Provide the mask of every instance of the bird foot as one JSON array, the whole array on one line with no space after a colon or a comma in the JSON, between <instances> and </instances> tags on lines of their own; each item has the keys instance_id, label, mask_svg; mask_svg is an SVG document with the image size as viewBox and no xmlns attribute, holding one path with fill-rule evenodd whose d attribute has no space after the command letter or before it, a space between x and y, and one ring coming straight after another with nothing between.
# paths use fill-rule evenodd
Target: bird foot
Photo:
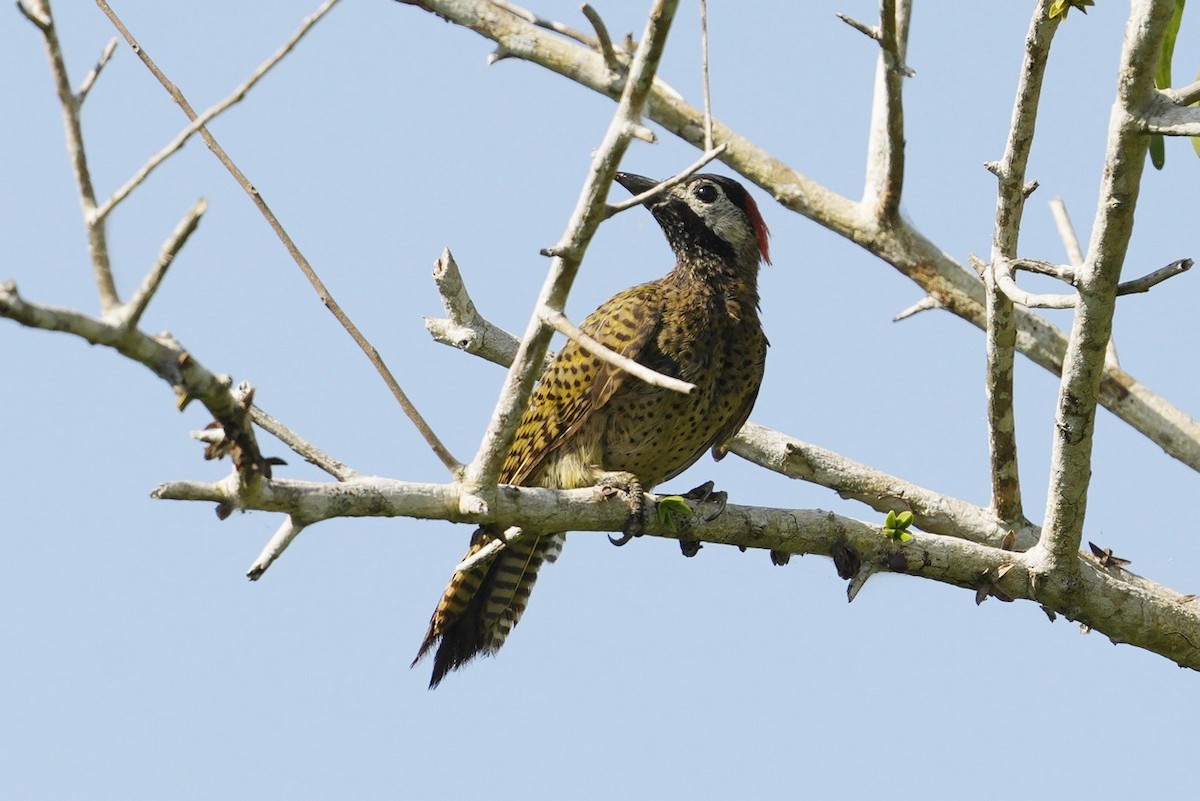
<instances>
[{"instance_id":1,"label":"bird foot","mask_svg":"<svg viewBox=\"0 0 1200 801\"><path fill-rule=\"evenodd\" d=\"M704 518L704 522L710 522L721 516L726 509L728 498L728 493L724 491L714 491L715 483L710 480L682 495L684 499L697 501L702 503L711 502L716 503L716 510Z\"/></svg>"},{"instance_id":2,"label":"bird foot","mask_svg":"<svg viewBox=\"0 0 1200 801\"><path fill-rule=\"evenodd\" d=\"M601 496L607 498L620 492L625 494L629 512L625 520L621 538L607 537L613 545L620 547L631 541L634 537L641 536L645 527L644 513L645 509L645 500L643 488L639 479L631 473L618 471L603 474L597 484Z\"/></svg>"}]
</instances>

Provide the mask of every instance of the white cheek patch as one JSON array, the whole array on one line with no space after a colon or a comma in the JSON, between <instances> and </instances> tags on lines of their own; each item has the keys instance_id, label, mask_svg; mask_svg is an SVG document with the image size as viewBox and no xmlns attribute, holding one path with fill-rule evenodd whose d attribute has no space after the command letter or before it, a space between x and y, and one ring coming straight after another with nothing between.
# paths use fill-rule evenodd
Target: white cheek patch
<instances>
[{"instance_id":1,"label":"white cheek patch","mask_svg":"<svg viewBox=\"0 0 1200 801\"><path fill-rule=\"evenodd\" d=\"M753 231L748 225L742 212L737 208L725 197L721 197L717 202L702 209L696 209L697 213L708 222L711 229L719 237L733 246L739 252L752 244Z\"/></svg>"}]
</instances>

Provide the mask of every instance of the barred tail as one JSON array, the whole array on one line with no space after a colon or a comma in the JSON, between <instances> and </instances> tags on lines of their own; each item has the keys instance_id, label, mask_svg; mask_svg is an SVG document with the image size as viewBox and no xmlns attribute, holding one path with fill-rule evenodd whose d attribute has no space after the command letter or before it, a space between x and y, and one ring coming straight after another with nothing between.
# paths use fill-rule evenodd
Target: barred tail
<instances>
[{"instance_id":1,"label":"barred tail","mask_svg":"<svg viewBox=\"0 0 1200 801\"><path fill-rule=\"evenodd\" d=\"M555 561L561 551L565 538L565 532L513 541L490 561L454 575L448 583L432 616L427 633L411 666L416 665L437 644L429 689L435 688L449 671L460 668L481 654L494 654L499 650L524 611L541 564ZM500 535L496 526L482 526L473 535L467 557L477 552Z\"/></svg>"}]
</instances>

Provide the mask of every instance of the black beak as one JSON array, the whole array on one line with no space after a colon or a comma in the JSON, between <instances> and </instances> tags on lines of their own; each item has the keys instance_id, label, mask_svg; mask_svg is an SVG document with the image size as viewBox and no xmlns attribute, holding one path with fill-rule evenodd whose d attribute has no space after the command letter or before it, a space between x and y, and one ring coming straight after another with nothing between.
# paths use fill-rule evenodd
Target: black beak
<instances>
[{"instance_id":1,"label":"black beak","mask_svg":"<svg viewBox=\"0 0 1200 801\"><path fill-rule=\"evenodd\" d=\"M639 175L622 172L615 173L615 180L619 183L633 195L637 195L647 191L657 185L659 181Z\"/></svg>"}]
</instances>

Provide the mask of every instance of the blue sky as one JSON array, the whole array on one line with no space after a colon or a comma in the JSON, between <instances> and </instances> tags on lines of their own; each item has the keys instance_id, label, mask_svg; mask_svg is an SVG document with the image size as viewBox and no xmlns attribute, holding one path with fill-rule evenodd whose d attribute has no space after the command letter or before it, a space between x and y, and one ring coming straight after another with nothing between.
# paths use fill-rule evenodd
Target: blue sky
<instances>
[{"instance_id":1,"label":"blue sky","mask_svg":"<svg viewBox=\"0 0 1200 801\"><path fill-rule=\"evenodd\" d=\"M427 668L408 669L437 596L469 537L468 527L400 519L336 521L310 528L258 584L243 573L280 521L273 514L240 514L220 523L210 507L150 500L162 480L221 478L229 465L203 462L188 432L207 423L201 408L176 412L170 390L140 366L77 339L0 324L5 495L0 556L0 786L10 798L561 798L1028 797L1186 797L1196 747L1200 678L1156 656L1054 623L1032 604L975 603L969 592L898 576L876 576L851 606L829 560L809 556L775 568L764 553L710 547L686 561L672 542L646 539L616 550L601 535L573 534L505 649L426 692ZM523 329L547 265L537 252L559 237L613 103L536 67L509 60L487 68L488 41L396 2L346 0L213 132L258 187L329 286L460 460L474 453L504 374L494 366L429 341L420 318L442 312L428 272L443 247L452 248L482 313L513 331ZM944 312L889 322L921 292L889 267L756 192L772 236L773 266L762 274L763 318L773 346L754 420L970 502L987 502L982 333ZM109 232L119 287L132 291L182 213L201 195L210 209L142 321L146 331L170 330L208 367L255 383L263 408L359 471L425 482L447 475L232 180L199 142L192 142L113 215ZM860 194L875 51L833 13L873 19L872 2L711 4L713 108L720 119L836 192ZM1031 3L973 3L956 15L921 3L913 20L906 99L908 158L904 213L955 259L988 252L996 181L981 165L1001 154ZM96 312L97 303L51 81L37 33L10 6L0 24L0 76L1 280L15 279L26 299ZM1063 260L1046 201L1062 195L1085 242L1093 215L1126 5L1110 1L1069 19L1056 40L1029 176L1042 183L1027 207L1022 256ZM1135 571L1186 592L1199 592L1194 474L1107 413L1099 416L1087 538L1113 548ZM127 0L114 7L198 109L220 100L286 39L317 2L169 4ZM98 192L106 195L183 126L183 117L133 55L122 46L87 101L85 133ZM1115 327L1123 367L1186 411L1200 408L1194 359L1196 276L1120 301ZM1171 142L1166 171L1147 174L1126 278L1200 252L1194 224L1200 163L1184 141ZM617 290L665 273L672 257L651 217L638 209L607 222L590 250L567 311L577 320ZM680 490L712 478L735 502L825 508L869 520L879 516L822 488L784 479L733 458L701 462L677 481ZM1017 369L1020 463L1029 515L1042 513L1056 380L1024 362ZM69 65L77 83L114 31L91 3L56 5ZM661 74L693 101L700 96L695 4L683 4ZM662 177L694 161L695 152L662 133L660 145L633 144L623 168ZM598 4L613 33L640 32L647 2ZM1180 34L1175 70L1185 81L1199 64L1195 13ZM575 2L545 2L538 12L583 27ZM293 456L283 476L320 478Z\"/></svg>"}]
</instances>

